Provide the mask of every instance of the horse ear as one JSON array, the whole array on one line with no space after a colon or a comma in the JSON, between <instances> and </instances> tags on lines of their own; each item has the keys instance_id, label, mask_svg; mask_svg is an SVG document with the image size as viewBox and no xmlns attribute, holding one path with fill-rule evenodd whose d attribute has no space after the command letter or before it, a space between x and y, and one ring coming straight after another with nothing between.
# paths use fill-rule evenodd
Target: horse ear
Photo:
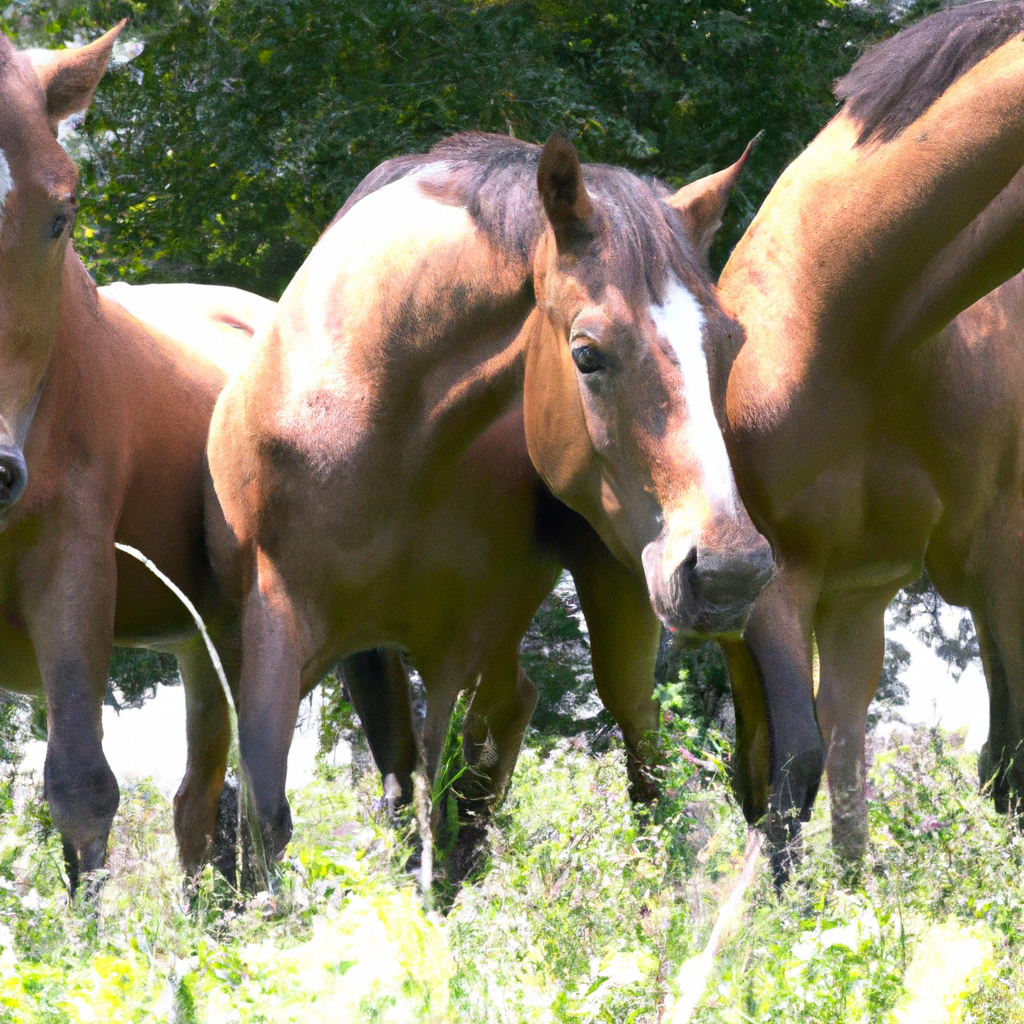
<instances>
[{"instance_id":1,"label":"horse ear","mask_svg":"<svg viewBox=\"0 0 1024 1024\"><path fill-rule=\"evenodd\" d=\"M32 62L46 96L48 118L54 129L60 120L88 107L98 83L106 71L114 43L127 22L126 18L98 39L81 48L52 51L38 50L30 52Z\"/></svg>"},{"instance_id":2,"label":"horse ear","mask_svg":"<svg viewBox=\"0 0 1024 1024\"><path fill-rule=\"evenodd\" d=\"M555 131L548 139L542 150L537 175L537 185L545 212L555 232L556 240L560 248L569 241L576 232L587 228L594 212L593 205L585 187L580 163L576 151L568 137L562 131Z\"/></svg>"},{"instance_id":3,"label":"horse ear","mask_svg":"<svg viewBox=\"0 0 1024 1024\"><path fill-rule=\"evenodd\" d=\"M695 181L683 187L668 200L669 205L677 210L692 241L700 254L706 256L715 234L721 225L723 212L750 154L763 133L759 133L748 144L740 158L730 167Z\"/></svg>"}]
</instances>

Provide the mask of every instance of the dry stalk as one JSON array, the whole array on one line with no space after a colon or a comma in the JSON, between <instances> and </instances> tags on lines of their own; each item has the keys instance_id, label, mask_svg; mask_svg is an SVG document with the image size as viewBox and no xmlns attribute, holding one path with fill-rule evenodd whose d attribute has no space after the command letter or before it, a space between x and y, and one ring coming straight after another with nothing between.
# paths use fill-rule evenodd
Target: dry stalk
<instances>
[{"instance_id":1,"label":"dry stalk","mask_svg":"<svg viewBox=\"0 0 1024 1024\"><path fill-rule=\"evenodd\" d=\"M744 895L754 877L760 852L764 841L764 834L752 829L748 832L743 867L740 875L720 909L710 936L703 950L698 956L690 958L681 965L677 978L678 997L672 1008L670 1024L688 1024L703 994L714 965L715 958L729 936L736 928L741 914Z\"/></svg>"},{"instance_id":2,"label":"dry stalk","mask_svg":"<svg viewBox=\"0 0 1024 1024\"><path fill-rule=\"evenodd\" d=\"M414 775L414 799L421 850L420 884L423 909L427 913L432 909L433 857L432 808L430 789L425 773L418 770Z\"/></svg>"},{"instance_id":3,"label":"dry stalk","mask_svg":"<svg viewBox=\"0 0 1024 1024\"><path fill-rule=\"evenodd\" d=\"M201 615L189 598L156 564L137 548L115 541L115 548L139 561L167 586L189 611L204 641L225 697L231 729L230 758L240 766L241 798L239 802L240 813L244 814L250 835L257 871L263 874L259 881L271 889L273 881L262 840L262 832L259 826L253 804L251 787L248 783L244 763L240 757L237 715L232 694L221 660Z\"/></svg>"}]
</instances>

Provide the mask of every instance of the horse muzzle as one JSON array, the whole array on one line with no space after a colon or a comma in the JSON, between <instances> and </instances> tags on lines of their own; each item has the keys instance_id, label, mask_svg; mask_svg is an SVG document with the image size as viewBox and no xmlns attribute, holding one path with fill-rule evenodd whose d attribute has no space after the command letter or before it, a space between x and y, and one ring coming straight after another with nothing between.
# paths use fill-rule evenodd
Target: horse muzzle
<instances>
[{"instance_id":1,"label":"horse muzzle","mask_svg":"<svg viewBox=\"0 0 1024 1024\"><path fill-rule=\"evenodd\" d=\"M4 512L14 504L24 491L28 477L27 468L23 454L17 447L9 446L0 446L0 513Z\"/></svg>"},{"instance_id":2,"label":"horse muzzle","mask_svg":"<svg viewBox=\"0 0 1024 1024\"><path fill-rule=\"evenodd\" d=\"M697 636L739 635L745 627L753 603L772 575L773 561L769 544L761 537L758 543L746 549L721 551L694 545L680 564L673 567L664 566L665 543L662 537L645 547L642 558L652 604L661 621L673 632Z\"/></svg>"}]
</instances>

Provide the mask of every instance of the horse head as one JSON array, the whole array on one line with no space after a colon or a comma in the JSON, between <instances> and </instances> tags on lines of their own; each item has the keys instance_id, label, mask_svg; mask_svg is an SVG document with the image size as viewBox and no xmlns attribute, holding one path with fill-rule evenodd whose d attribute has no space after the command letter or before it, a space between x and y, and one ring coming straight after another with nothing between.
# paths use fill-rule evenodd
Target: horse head
<instances>
[{"instance_id":1,"label":"horse head","mask_svg":"<svg viewBox=\"0 0 1024 1024\"><path fill-rule=\"evenodd\" d=\"M672 193L610 166L582 168L569 140L559 133L549 138L539 161L537 185L548 225L534 256L534 281L537 309L528 324L525 400L527 439L532 460L554 494L589 520L615 555L644 572L655 611L670 628L698 635L738 633L773 567L769 545L756 531L738 497L713 398L725 390L719 353L735 348L738 329L720 307L706 267L706 252L743 163Z\"/></svg>"},{"instance_id":2,"label":"horse head","mask_svg":"<svg viewBox=\"0 0 1024 1024\"><path fill-rule=\"evenodd\" d=\"M18 52L7 38L0 35L0 357L3 369L0 379L0 511L6 510L19 498L27 482L27 471L23 450L56 339L65 258L77 208L77 169L55 138L59 120L87 108L124 22L91 44L76 50Z\"/></svg>"}]
</instances>

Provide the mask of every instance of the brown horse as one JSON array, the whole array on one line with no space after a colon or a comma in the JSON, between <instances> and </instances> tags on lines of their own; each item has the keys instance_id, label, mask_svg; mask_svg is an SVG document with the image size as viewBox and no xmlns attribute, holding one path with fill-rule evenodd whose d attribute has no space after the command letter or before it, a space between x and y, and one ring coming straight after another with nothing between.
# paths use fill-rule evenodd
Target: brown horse
<instances>
[{"instance_id":1,"label":"brown horse","mask_svg":"<svg viewBox=\"0 0 1024 1024\"><path fill-rule=\"evenodd\" d=\"M469 135L449 139L424 156L399 158L381 166L357 189L286 291L255 356L225 390L215 412L208 451L215 487L239 545L221 553L221 569L244 592L244 654L239 706L241 751L271 848L280 852L291 833L285 785L286 756L300 698L341 655L380 644L408 649L429 694L423 744L433 774L454 699L464 687L474 691L467 722L467 750L486 798L502 793L537 695L518 663L518 642L555 578L559 561L538 539L537 475L529 461L509 457L525 443L550 492L585 517L621 565L576 577L585 613L601 621L609 664L624 671L608 704L645 723L657 723L650 695L657 622L634 580L645 580L657 613L677 630L739 634L753 599L770 571L770 555L737 501L708 383L721 370L704 355L734 327L721 311L702 259L735 176L725 171L675 194L611 167L581 168L569 140L557 134L541 149L499 136Z\"/></svg>"},{"instance_id":2,"label":"brown horse","mask_svg":"<svg viewBox=\"0 0 1024 1024\"><path fill-rule=\"evenodd\" d=\"M915 360L916 379L938 439L945 464L963 472L952 500L958 503L955 514L944 514L930 540L925 565L937 589L948 602L969 607L975 625L990 696L990 727L988 740L979 757L980 782L992 785L992 794L999 811L1019 810L1024 787L1024 768L1020 764L1024 739L1024 602L1021 591L1021 571L1024 561L1024 275L1017 275L959 315Z\"/></svg>"},{"instance_id":3,"label":"brown horse","mask_svg":"<svg viewBox=\"0 0 1024 1024\"><path fill-rule=\"evenodd\" d=\"M101 867L120 794L101 747L101 709L113 642L154 648L175 653L187 688L188 771L175 800L175 825L183 864L192 871L201 864L214 823L230 735L226 702L190 616L168 590L135 561L115 553L115 540L140 548L173 577L207 616L229 665L237 672L240 651L207 554L207 529L219 522L204 460L208 422L227 372L208 356L142 323L98 292L69 243L75 212L76 168L54 138L58 120L87 106L107 64L119 27L85 48L26 56L0 37L0 359L0 686L21 692L46 691L49 733L43 780L53 819L61 834L72 887L84 872Z\"/></svg>"},{"instance_id":4,"label":"brown horse","mask_svg":"<svg viewBox=\"0 0 1024 1024\"><path fill-rule=\"evenodd\" d=\"M944 324L1024 264L1024 19L1017 3L983 3L937 13L867 52L836 87L845 107L778 180L720 277L721 302L743 324L725 394L727 443L741 494L756 525L772 542L777 569L752 613L744 644L726 645L738 711L737 786L749 821L769 814L769 832L777 844L794 835L813 802L827 751L835 845L845 856L858 857L866 843L863 746L866 709L878 683L883 655L883 612L899 588L918 577L924 556L944 593L978 608L996 708L1019 702L993 667L1017 662L1020 612L1011 596L1020 565L1013 513L1020 499L1016 362L1001 381L1007 341L977 346L960 326L936 341ZM995 731L990 750L999 793L1024 780L1020 758L1009 766L1022 726L1019 708ZM812 691L812 637L821 660L816 720ZM996 314L1000 299L962 321Z\"/></svg>"}]
</instances>

